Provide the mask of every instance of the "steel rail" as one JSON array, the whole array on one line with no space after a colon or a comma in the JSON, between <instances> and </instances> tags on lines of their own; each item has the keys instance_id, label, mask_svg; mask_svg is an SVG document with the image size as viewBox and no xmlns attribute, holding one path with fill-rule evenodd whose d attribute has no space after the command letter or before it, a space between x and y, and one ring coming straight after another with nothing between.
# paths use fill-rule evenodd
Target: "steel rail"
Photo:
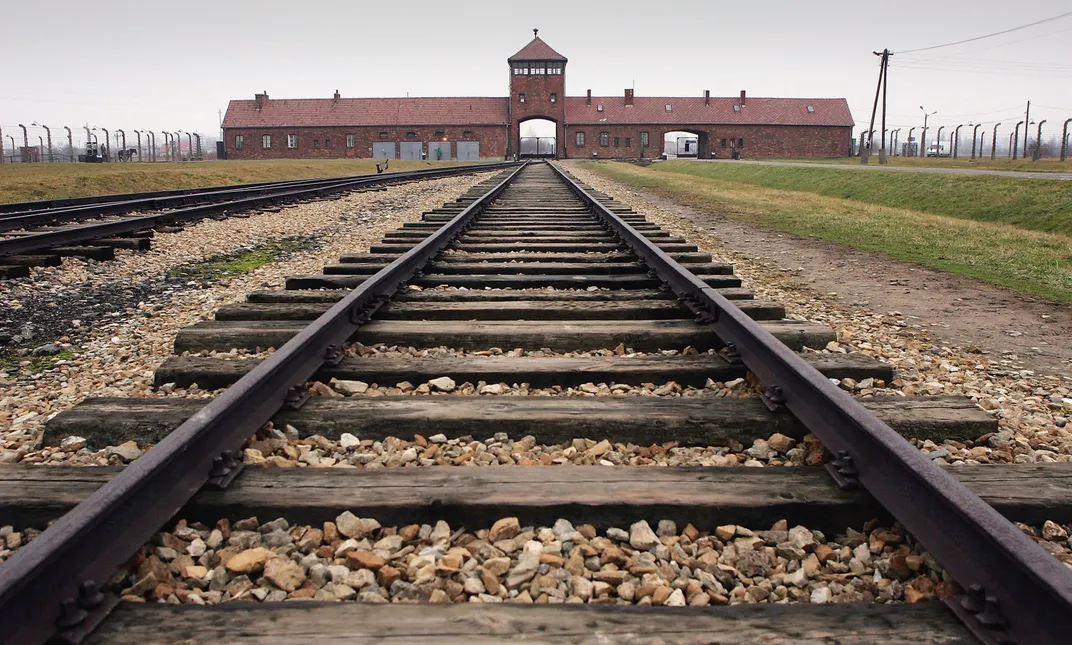
<instances>
[{"instance_id":1,"label":"steel rail","mask_svg":"<svg viewBox=\"0 0 1072 645\"><path fill-rule=\"evenodd\" d=\"M60 519L0 567L0 634L18 644L42 643L54 637L76 641L73 635L102 602L96 586L103 582L212 478L232 476L235 451L284 405L298 406L308 396L303 384L325 363L340 359L337 350L393 294L439 254L516 176L524 164L436 231L360 285L263 362ZM71 625L68 633L58 632L57 625Z\"/></svg>"},{"instance_id":2,"label":"steel rail","mask_svg":"<svg viewBox=\"0 0 1072 645\"><path fill-rule=\"evenodd\" d=\"M48 231L0 240L0 256L25 253L143 230L166 224L197 219L232 210L240 210L313 196L318 196L386 183L435 178L477 172L499 170L514 164L487 164L478 166L463 166L385 175L367 175L324 185L286 189L280 192L270 192L266 194L207 204L113 221Z\"/></svg>"},{"instance_id":3,"label":"steel rail","mask_svg":"<svg viewBox=\"0 0 1072 645\"><path fill-rule=\"evenodd\" d=\"M344 178L296 182L281 182L255 187L236 187L231 190L196 192L164 198L149 197L95 204L17 212L0 215L0 231L10 231L33 226L66 222L75 222L113 215L120 215L136 211L154 211L228 200L246 196L266 194L292 188L323 186L351 180Z\"/></svg>"},{"instance_id":4,"label":"steel rail","mask_svg":"<svg viewBox=\"0 0 1072 645\"><path fill-rule=\"evenodd\" d=\"M1020 645L1067 645L1072 639L1072 572L959 482L933 462L726 299L598 201L553 163L556 172L622 242L638 255L697 316L698 321L706 323L768 388L764 398L771 407L789 409L835 456L836 481L848 487L858 483L915 536L967 592L947 602L971 631L985 643L1014 643Z\"/></svg>"},{"instance_id":5,"label":"steel rail","mask_svg":"<svg viewBox=\"0 0 1072 645\"><path fill-rule=\"evenodd\" d=\"M407 181L423 175L429 175L446 170L480 168L476 164L438 169L430 169L384 174L371 174L259 183L180 190L174 195L161 196L151 193L128 195L126 199L110 199L93 203L18 211L0 214L0 231L9 231L31 226L83 220L138 211L159 210L227 200L250 195L258 195L276 192L289 188L305 188L315 186L322 186L359 179L376 179L376 185ZM484 164L484 166L496 166L496 164Z\"/></svg>"},{"instance_id":6,"label":"steel rail","mask_svg":"<svg viewBox=\"0 0 1072 645\"><path fill-rule=\"evenodd\" d=\"M19 213L118 202L142 199L163 198L194 195L199 193L218 192L243 188L247 189L289 184L299 185L305 183L329 180L343 180L376 176L384 177L401 173L350 175L304 179L258 182L179 189L130 193L123 193L22 202L0 203L0 215L10 215ZM464 166L452 166L451 168L477 167L481 165L491 166L496 164L468 164ZM426 171L404 171L408 172L428 172Z\"/></svg>"}]
</instances>

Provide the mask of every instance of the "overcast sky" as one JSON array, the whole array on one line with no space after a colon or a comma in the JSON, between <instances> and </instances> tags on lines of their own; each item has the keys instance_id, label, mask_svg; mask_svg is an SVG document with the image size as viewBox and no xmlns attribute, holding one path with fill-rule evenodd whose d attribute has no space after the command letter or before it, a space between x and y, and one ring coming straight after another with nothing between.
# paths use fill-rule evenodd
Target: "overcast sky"
<instances>
[{"instance_id":1,"label":"overcast sky","mask_svg":"<svg viewBox=\"0 0 1072 645\"><path fill-rule=\"evenodd\" d=\"M750 96L847 97L860 133L869 120L879 61L871 52L887 46L896 52L962 40L1072 11L1069 0L898 0L896 5L858 0L626 1L549 0L529 3L457 1L191 0L180 2L105 0L7 0L0 11L0 127L22 144L18 123L40 122L53 127L54 142L65 135L60 126L71 126L80 142L83 124L116 129L192 130L211 135L218 133L218 114L231 98L248 98L265 89L272 98L329 97L336 88L345 96L506 96L508 84L506 58L530 41L535 26L544 40L569 59L565 80L568 94L618 95L634 84L638 95L700 96L705 88L720 96L736 96L744 88ZM1033 100L1032 118L1047 118L1044 133L1056 134L1072 112L1072 62L1066 45L1072 36L1072 16L991 39L930 51L894 55L889 76L889 128L922 125L921 104L938 113L931 121L934 125L1003 121L1006 138L1029 100ZM32 144L44 130L31 129Z\"/></svg>"}]
</instances>

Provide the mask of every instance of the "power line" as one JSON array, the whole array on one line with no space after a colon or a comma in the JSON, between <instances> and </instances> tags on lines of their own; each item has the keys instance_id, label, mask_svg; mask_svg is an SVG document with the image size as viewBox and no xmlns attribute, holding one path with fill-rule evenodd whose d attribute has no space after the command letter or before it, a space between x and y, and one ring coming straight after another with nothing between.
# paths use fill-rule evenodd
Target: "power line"
<instances>
[{"instance_id":1,"label":"power line","mask_svg":"<svg viewBox=\"0 0 1072 645\"><path fill-rule=\"evenodd\" d=\"M1066 13L1051 17L1031 23L1008 29L980 36L944 44L921 48L896 52L900 54L906 54L916 52L925 51L952 46L985 39L1004 34L1013 32L1041 24L1067 17L1072 15L1071 11Z\"/></svg>"}]
</instances>

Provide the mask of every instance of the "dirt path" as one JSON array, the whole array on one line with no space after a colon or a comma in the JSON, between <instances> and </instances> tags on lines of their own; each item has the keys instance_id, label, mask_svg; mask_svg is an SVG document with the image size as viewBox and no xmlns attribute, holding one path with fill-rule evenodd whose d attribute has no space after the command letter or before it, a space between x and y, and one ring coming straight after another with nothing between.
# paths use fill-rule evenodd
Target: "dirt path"
<instances>
[{"instance_id":1,"label":"dirt path","mask_svg":"<svg viewBox=\"0 0 1072 645\"><path fill-rule=\"evenodd\" d=\"M713 211L693 209L650 192L644 192L601 176L606 182L617 187L616 195L629 193L715 236L726 249L738 252L787 275L794 284L839 300L843 304L881 312L898 310L908 320L933 334L944 343L1008 358L1030 370L1067 376L1072 366L1072 306L1022 296L1007 289L875 254L859 252L818 240L744 224L726 218Z\"/></svg>"}]
</instances>

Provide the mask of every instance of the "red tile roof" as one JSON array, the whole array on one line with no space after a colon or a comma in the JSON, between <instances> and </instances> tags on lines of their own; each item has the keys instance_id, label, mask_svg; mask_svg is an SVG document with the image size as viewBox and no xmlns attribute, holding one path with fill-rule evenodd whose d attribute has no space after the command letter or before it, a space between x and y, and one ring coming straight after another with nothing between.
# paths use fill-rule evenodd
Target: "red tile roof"
<instances>
[{"instance_id":1,"label":"red tile roof","mask_svg":"<svg viewBox=\"0 0 1072 645\"><path fill-rule=\"evenodd\" d=\"M508 98L486 97L426 97L422 98L373 98L277 99L268 100L262 109L257 110L255 100L230 100L223 124L224 128L245 127L355 126L420 125L506 125L508 120Z\"/></svg>"},{"instance_id":2,"label":"red tile roof","mask_svg":"<svg viewBox=\"0 0 1072 645\"><path fill-rule=\"evenodd\" d=\"M623 96L605 97L592 97L591 105L586 105L586 96L565 98L565 115L567 124L713 124L850 126L854 124L846 99L765 98L747 97L739 113L733 107L741 103L738 97L726 98L712 97L706 106L703 97L635 97L633 106L625 106ZM597 111L598 104L603 104L604 112ZM808 112L808 106L813 106L814 112ZM665 110L668 103L673 110Z\"/></svg>"},{"instance_id":3,"label":"red tile roof","mask_svg":"<svg viewBox=\"0 0 1072 645\"><path fill-rule=\"evenodd\" d=\"M567 61L568 59L554 50L541 39L537 36L524 47L515 54L508 58L508 62L520 60L555 61Z\"/></svg>"}]
</instances>

